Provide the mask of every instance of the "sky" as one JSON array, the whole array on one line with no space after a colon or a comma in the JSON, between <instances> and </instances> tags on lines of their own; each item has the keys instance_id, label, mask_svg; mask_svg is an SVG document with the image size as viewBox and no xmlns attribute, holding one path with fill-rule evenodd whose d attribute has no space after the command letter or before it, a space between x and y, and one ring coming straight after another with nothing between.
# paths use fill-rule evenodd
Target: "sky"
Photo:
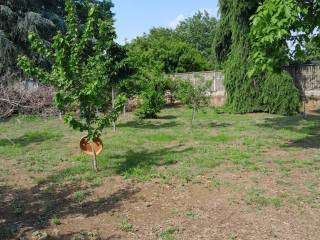
<instances>
[{"instance_id":1,"label":"sky","mask_svg":"<svg viewBox=\"0 0 320 240\"><path fill-rule=\"evenodd\" d=\"M218 0L113 0L114 6L113 11L115 15L116 24L115 25L117 31L118 37L117 41L121 44L123 44L127 38L128 42L136 37L148 32L153 27L169 27L173 28L182 20L193 15L193 14L199 10L206 10L213 16L217 17L218 7Z\"/></svg>"}]
</instances>

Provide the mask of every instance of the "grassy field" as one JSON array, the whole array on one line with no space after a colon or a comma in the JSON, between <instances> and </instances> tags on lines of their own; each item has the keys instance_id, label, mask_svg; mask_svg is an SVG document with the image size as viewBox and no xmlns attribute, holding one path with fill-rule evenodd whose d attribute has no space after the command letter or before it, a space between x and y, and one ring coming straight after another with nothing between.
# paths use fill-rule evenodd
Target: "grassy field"
<instances>
[{"instance_id":1,"label":"grassy field","mask_svg":"<svg viewBox=\"0 0 320 240\"><path fill-rule=\"evenodd\" d=\"M144 188L149 185L191 187L197 185L203 186L208 192L219 193L227 205L241 205L244 210L270 208L275 210L295 206L298 210L302 206L318 210L320 199L319 183L320 171L319 149L320 145L320 118L316 116L309 116L305 119L299 115L287 117L264 114L249 114L245 115L221 114L215 109L207 109L205 113L199 112L194 126L190 128L191 110L183 108L171 108L163 111L158 119L140 121L130 114L121 117L115 133L109 128L103 136L104 151L98 158L100 173L96 174L92 171L90 157L82 155L79 149L79 141L83 134L71 130L58 119L21 116L0 123L0 157L2 165L0 171L0 193L4 196L15 189L15 195L30 193L31 188L39 187L41 194L54 194L60 196L62 186L78 186L68 187L70 191L62 199L72 199L70 204L82 204L88 200L99 199L99 194L93 189L102 189L117 181L121 181L120 185L129 183ZM183 233L177 226L168 226L155 234L155 238L137 234L138 239L199 239ZM131 223L127 216L120 215L114 230L120 232L121 239L133 239L135 225ZM43 228L54 225L59 225L63 218L72 214L63 214L53 206L46 206L45 210L41 210L46 219ZM5 214L3 227L8 228L8 222L15 220L27 222L29 217L22 217L26 210L19 202L11 209L14 213L9 213L2 209L1 213ZM183 217L195 219L200 218L191 210L187 210ZM237 228L223 239L237 239ZM10 236L7 230L3 230L2 236ZM9 203L4 200L0 200L3 206ZM120 198L117 194L112 199L116 201ZM69 239L66 235L56 239Z\"/></svg>"}]
</instances>

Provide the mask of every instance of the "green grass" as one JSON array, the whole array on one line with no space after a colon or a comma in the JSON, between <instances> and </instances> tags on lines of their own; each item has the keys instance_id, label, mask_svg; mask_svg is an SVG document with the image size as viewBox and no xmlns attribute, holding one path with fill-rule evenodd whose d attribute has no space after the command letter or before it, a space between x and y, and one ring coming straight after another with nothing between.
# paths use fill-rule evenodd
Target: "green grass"
<instances>
[{"instance_id":1,"label":"green grass","mask_svg":"<svg viewBox=\"0 0 320 240\"><path fill-rule=\"evenodd\" d=\"M176 240L175 236L174 235L177 231L177 229L173 227L171 227L169 228L164 231L160 233L160 238L163 240Z\"/></svg>"},{"instance_id":2,"label":"green grass","mask_svg":"<svg viewBox=\"0 0 320 240\"><path fill-rule=\"evenodd\" d=\"M82 202L88 197L89 193L85 191L78 191L73 194L73 199L76 203L80 203Z\"/></svg>"},{"instance_id":3,"label":"green grass","mask_svg":"<svg viewBox=\"0 0 320 240\"><path fill-rule=\"evenodd\" d=\"M251 189L248 193L246 198L245 201L248 205L254 206L260 208L264 207L271 206L275 208L280 208L282 205L282 199L278 197L271 197L264 194L264 192L258 189Z\"/></svg>"},{"instance_id":4,"label":"green grass","mask_svg":"<svg viewBox=\"0 0 320 240\"><path fill-rule=\"evenodd\" d=\"M135 229L134 228L133 224L130 223L127 218L123 219L118 225L118 229L124 232L131 232Z\"/></svg>"},{"instance_id":5,"label":"green grass","mask_svg":"<svg viewBox=\"0 0 320 240\"><path fill-rule=\"evenodd\" d=\"M56 217L55 217L51 219L51 223L54 225L61 225L62 223L60 219Z\"/></svg>"},{"instance_id":6,"label":"green grass","mask_svg":"<svg viewBox=\"0 0 320 240\"><path fill-rule=\"evenodd\" d=\"M57 118L26 117L22 116L0 123L0 155L2 160L13 160L18 164L13 167L33 172L41 172L48 176L38 181L57 183L69 181L81 181L88 182L95 186L100 185L103 177L118 175L142 181L147 181L153 178L158 178L167 181L174 179L181 179L188 182L196 176L204 174L219 166L230 164L236 169L242 169L246 171L254 171L266 174L270 173L268 164L272 162L279 166L278 172L289 175L293 168L308 168L319 166L318 160L320 143L320 119L315 117L304 119L299 116L286 117L264 114L249 115L221 114L212 109L208 109L206 114L201 112L197 115L194 127L190 128L191 110L183 108L165 109L159 119L139 121L131 114L127 114L127 119L119 121L116 134L108 128L102 138L104 145L104 151L98 158L100 172L96 175L91 169L91 157L82 155L78 147L80 139L84 134L72 130ZM273 149L278 149L291 153L286 157L274 159L265 153ZM311 149L308 155L303 159L289 155L304 149ZM8 171L0 170L0 178Z\"/></svg>"}]
</instances>

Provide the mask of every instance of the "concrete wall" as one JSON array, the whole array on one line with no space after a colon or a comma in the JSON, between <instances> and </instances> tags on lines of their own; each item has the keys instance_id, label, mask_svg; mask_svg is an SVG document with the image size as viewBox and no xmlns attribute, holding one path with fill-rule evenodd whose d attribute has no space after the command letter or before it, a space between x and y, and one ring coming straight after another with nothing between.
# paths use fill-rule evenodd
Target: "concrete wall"
<instances>
[{"instance_id":1,"label":"concrete wall","mask_svg":"<svg viewBox=\"0 0 320 240\"><path fill-rule=\"evenodd\" d=\"M182 73L180 73L174 74L174 78L180 78L190 80L194 82L199 81L197 80L204 79L210 81L212 81L212 83L209 94L210 94L211 98L211 105L216 106L221 106L224 104L225 96L225 90L223 80L224 82L224 75L222 71L207 71L203 72Z\"/></svg>"},{"instance_id":2,"label":"concrete wall","mask_svg":"<svg viewBox=\"0 0 320 240\"><path fill-rule=\"evenodd\" d=\"M300 90L303 97L315 100L320 100L320 65L312 64L308 65L295 65L284 67L293 77L297 86ZM224 76L223 71L206 71L202 72L178 73L173 75L173 78L180 78L187 79L192 81L196 81L199 79L204 79L213 82L209 93L211 97L211 104L215 106L220 106L224 104L225 97ZM20 87L22 87L27 90L34 90L38 88L38 82L31 80L19 83Z\"/></svg>"},{"instance_id":3,"label":"concrete wall","mask_svg":"<svg viewBox=\"0 0 320 240\"><path fill-rule=\"evenodd\" d=\"M310 98L314 98L320 100L320 65L312 64L308 65L294 65L286 67L285 68L292 76L297 86L300 90L302 95L305 97Z\"/></svg>"},{"instance_id":4,"label":"concrete wall","mask_svg":"<svg viewBox=\"0 0 320 240\"><path fill-rule=\"evenodd\" d=\"M295 65L284 67L292 76L297 86L300 90L302 96L308 98L306 99L320 100L320 65L314 64L307 65ZM205 72L184 73L174 74L174 78L178 78L188 79L192 81L197 81L197 79L201 78L212 81L212 86L210 90L211 104L215 106L219 106L223 105L225 98L225 90L223 82L224 80L224 76L222 71L207 71Z\"/></svg>"}]
</instances>

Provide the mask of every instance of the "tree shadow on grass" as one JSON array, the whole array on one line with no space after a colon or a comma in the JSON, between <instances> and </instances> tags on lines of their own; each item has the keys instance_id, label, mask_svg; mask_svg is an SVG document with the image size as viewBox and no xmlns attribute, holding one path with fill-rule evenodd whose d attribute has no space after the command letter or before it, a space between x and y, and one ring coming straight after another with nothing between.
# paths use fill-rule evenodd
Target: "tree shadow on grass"
<instances>
[{"instance_id":1,"label":"tree shadow on grass","mask_svg":"<svg viewBox=\"0 0 320 240\"><path fill-rule=\"evenodd\" d=\"M286 147L311 148L318 149L320 148L320 116L308 115L305 119L300 115L293 116L287 116L283 117L267 118L263 124L258 124L259 127L267 128L271 128L277 130L283 129L302 134L307 135L307 136L300 139L292 140L287 144L284 146Z\"/></svg>"},{"instance_id":2,"label":"tree shadow on grass","mask_svg":"<svg viewBox=\"0 0 320 240\"><path fill-rule=\"evenodd\" d=\"M11 139L9 135L7 138L0 139L0 146L6 146L10 145L11 146L15 146L24 147L30 144L42 143L43 142L50 140L58 140L62 138L63 136L62 134L58 134L47 131L34 131L26 133L25 134L19 137Z\"/></svg>"},{"instance_id":3,"label":"tree shadow on grass","mask_svg":"<svg viewBox=\"0 0 320 240\"><path fill-rule=\"evenodd\" d=\"M177 119L177 116L173 115L162 115L164 116L159 116L155 119L164 120L168 120Z\"/></svg>"},{"instance_id":4,"label":"tree shadow on grass","mask_svg":"<svg viewBox=\"0 0 320 240\"><path fill-rule=\"evenodd\" d=\"M163 123L159 122L143 121L128 121L130 122L120 123L116 126L118 127L121 128L125 128L144 129L158 129L169 128L173 128L180 125L176 121L172 121Z\"/></svg>"},{"instance_id":5,"label":"tree shadow on grass","mask_svg":"<svg viewBox=\"0 0 320 240\"><path fill-rule=\"evenodd\" d=\"M225 128L231 126L232 124L224 122L213 122L209 123L209 126L215 128Z\"/></svg>"},{"instance_id":6,"label":"tree shadow on grass","mask_svg":"<svg viewBox=\"0 0 320 240\"><path fill-rule=\"evenodd\" d=\"M83 169L79 168L73 173L70 168L47 178L46 180L31 188L17 189L7 186L0 186L0 240L13 239L18 239L29 234L34 231L46 229L50 224L50 220L55 217L60 219L69 216L82 214L85 217L92 217L96 215L112 211L119 208L125 199L131 199L141 190L131 185L128 187L117 190L105 197L94 199L84 200L80 203L75 200L74 195L75 192L90 192L89 188L76 183L59 185L54 183L54 179L58 176L61 178L56 182L65 182L63 177L68 177L72 174L83 174ZM188 152L192 148L187 148L184 146L176 145L153 151L146 149L136 151L130 150L123 154L115 155L111 156L113 162L117 163L114 167L114 174L119 174L123 175L137 168L143 169L147 171L153 167L167 166L176 163L175 158L168 157L168 155ZM68 235L50 239L69 239ZM108 239L117 239L116 235Z\"/></svg>"},{"instance_id":7,"label":"tree shadow on grass","mask_svg":"<svg viewBox=\"0 0 320 240\"><path fill-rule=\"evenodd\" d=\"M179 148L182 146L174 146L170 147L164 148L154 151L151 151L147 149L143 149L138 151L128 150L125 154L117 155L112 155L112 159L119 163L115 167L115 173L122 175L129 172L129 173L134 169L140 169L149 170L153 167L167 166L172 165L177 163L177 159L167 158L168 155L181 154L192 150L192 148Z\"/></svg>"},{"instance_id":8,"label":"tree shadow on grass","mask_svg":"<svg viewBox=\"0 0 320 240\"><path fill-rule=\"evenodd\" d=\"M116 191L106 197L95 200L85 201L79 203L72 197L74 192L83 191L88 191L88 189L75 184L62 187L49 187L50 191L43 190L49 185L40 184L28 189L15 189L10 186L0 186L0 240L13 239L19 239L28 233L46 228L50 225L50 221L53 217L62 218L71 215L76 215L81 214L85 217L89 217L108 212L121 206L121 202L134 196L134 195L141 190L131 187L127 187ZM65 239L59 237L58 239Z\"/></svg>"},{"instance_id":9,"label":"tree shadow on grass","mask_svg":"<svg viewBox=\"0 0 320 240\"><path fill-rule=\"evenodd\" d=\"M100 170L97 176L124 175L128 174L130 175L136 170L141 171L141 174L150 174L150 170L154 167L169 166L177 163L178 160L173 157L168 157L177 154L185 153L193 149L192 148L178 145L174 145L174 146L153 150L143 148L138 150L129 150L126 152L119 154L113 154L106 159L98 158L98 166ZM91 159L81 161L78 165L61 170L41 181L42 184L53 184L73 180L82 179L91 181L92 171L90 164Z\"/></svg>"}]
</instances>

